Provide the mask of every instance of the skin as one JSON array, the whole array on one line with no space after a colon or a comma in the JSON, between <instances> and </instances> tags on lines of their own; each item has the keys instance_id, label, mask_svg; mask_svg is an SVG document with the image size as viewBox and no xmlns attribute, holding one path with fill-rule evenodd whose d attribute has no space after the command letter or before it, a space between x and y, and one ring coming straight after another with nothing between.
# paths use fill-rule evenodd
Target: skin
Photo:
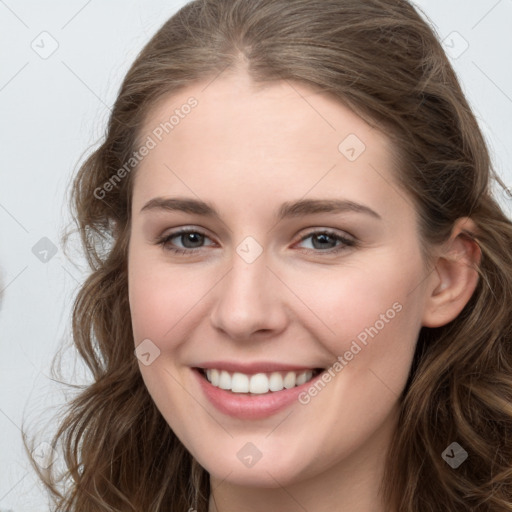
<instances>
[{"instance_id":1,"label":"skin","mask_svg":"<svg viewBox=\"0 0 512 512\"><path fill-rule=\"evenodd\" d=\"M460 230L474 227L470 219L459 219L448 242L437 248L429 265L421 257L416 214L411 199L396 183L391 141L339 102L304 85L278 81L257 88L243 70L223 74L207 86L199 83L161 101L151 112L141 133L142 139L193 95L200 103L141 162L135 176L129 256L129 294L135 345L148 338L160 349L160 355L148 366L138 363L144 380L159 410L181 441L211 476L210 511L328 511L375 512L384 509L378 489L384 471L386 451L396 425L400 392L405 387L420 326L440 326L456 317L469 299L477 283L477 273L469 266L480 258L477 246L459 235ZM270 361L326 368L347 351L358 334L376 323L396 302L403 307L307 405L298 403L262 420L243 420L223 415L205 398L190 368L205 360ZM303 199L344 199L368 206L381 217L353 211L306 214L276 222L275 215L282 203ZM214 206L221 218L210 218L194 213L157 209L140 210L154 197L178 197L204 200ZM205 243L188 256L172 253L168 247L183 248L189 239L176 237L164 247L156 239L187 226L206 234ZM341 243L328 239L327 245L313 245L319 237L300 238L313 232L329 229L358 243L333 254L324 250ZM349 134L355 134L367 147L355 161L350 161L337 148ZM264 251L253 263L247 263L235 250L247 236L253 237ZM241 463L236 453L249 441L263 454L260 460L250 468Z\"/></svg>"}]
</instances>

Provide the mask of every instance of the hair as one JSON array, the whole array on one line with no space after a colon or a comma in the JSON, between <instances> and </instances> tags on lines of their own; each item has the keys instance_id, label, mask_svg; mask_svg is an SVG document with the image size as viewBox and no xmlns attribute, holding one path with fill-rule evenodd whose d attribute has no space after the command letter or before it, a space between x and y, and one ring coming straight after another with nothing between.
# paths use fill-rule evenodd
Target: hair
<instances>
[{"instance_id":1,"label":"hair","mask_svg":"<svg viewBox=\"0 0 512 512\"><path fill-rule=\"evenodd\" d=\"M512 248L512 224L492 194L493 181L504 185L492 167L487 145L435 31L415 7L405 0L192 0L167 21L141 51L124 79L111 113L103 142L82 164L73 182L72 198L74 216L91 272L79 291L72 312L73 343L93 376L68 405L51 444L62 447L66 470L58 476L51 466L46 473L33 464L46 486L57 511L179 511L193 507L199 512L208 511L209 475L188 452L161 415L144 385L135 355L128 294L127 259L132 189L136 168L99 200L95 192L131 159L148 114L158 101L194 84L243 67L255 84L285 80L307 85L331 95L390 138L398 156L397 178L417 209L419 241L427 257L432 247L448 239L457 218L470 217L478 229L462 233L476 242L481 249L477 287L461 313L444 327L420 329L409 377L400 400L400 417L389 451L382 490L388 510L396 512L512 511ZM453 470L440 455L455 440L470 454L468 460Z\"/></svg>"}]
</instances>

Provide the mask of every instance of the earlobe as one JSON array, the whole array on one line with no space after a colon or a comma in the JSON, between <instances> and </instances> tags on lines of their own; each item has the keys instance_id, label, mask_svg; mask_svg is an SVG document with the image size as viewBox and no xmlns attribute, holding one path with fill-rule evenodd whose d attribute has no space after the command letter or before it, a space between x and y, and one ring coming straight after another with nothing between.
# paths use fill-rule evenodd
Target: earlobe
<instances>
[{"instance_id":1,"label":"earlobe","mask_svg":"<svg viewBox=\"0 0 512 512\"><path fill-rule=\"evenodd\" d=\"M476 226L470 218L460 218L455 224L450 238L444 246L435 263L435 267L432 273L426 299L422 325L428 327L439 327L452 321L458 316L472 296L477 285L479 277L477 269L481 259L481 248L470 234L478 232Z\"/></svg>"}]
</instances>

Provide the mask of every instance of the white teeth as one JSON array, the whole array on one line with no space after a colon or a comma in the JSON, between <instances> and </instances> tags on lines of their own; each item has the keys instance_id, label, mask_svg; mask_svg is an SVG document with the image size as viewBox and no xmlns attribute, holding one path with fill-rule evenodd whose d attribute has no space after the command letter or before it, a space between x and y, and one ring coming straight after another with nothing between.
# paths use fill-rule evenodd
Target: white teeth
<instances>
[{"instance_id":1,"label":"white teeth","mask_svg":"<svg viewBox=\"0 0 512 512\"><path fill-rule=\"evenodd\" d=\"M259 373L251 376L249 386L249 392L256 394L263 394L269 392L269 380L267 376L263 373Z\"/></svg>"},{"instance_id":2,"label":"white teeth","mask_svg":"<svg viewBox=\"0 0 512 512\"><path fill-rule=\"evenodd\" d=\"M307 372L306 372L299 374L296 379L296 386L301 385L305 383L307 379Z\"/></svg>"},{"instance_id":3,"label":"white teeth","mask_svg":"<svg viewBox=\"0 0 512 512\"><path fill-rule=\"evenodd\" d=\"M269 381L269 389L274 392L275 391L279 391L283 389L284 388L282 375L279 373L275 372L271 374Z\"/></svg>"},{"instance_id":4,"label":"white teeth","mask_svg":"<svg viewBox=\"0 0 512 512\"><path fill-rule=\"evenodd\" d=\"M295 386L296 378L295 372L288 372L285 377L284 380L284 387L287 389L289 389Z\"/></svg>"},{"instance_id":5,"label":"white teeth","mask_svg":"<svg viewBox=\"0 0 512 512\"><path fill-rule=\"evenodd\" d=\"M249 378L247 375L240 373L234 373L231 379L231 391L237 393L249 393Z\"/></svg>"},{"instance_id":6,"label":"white teeth","mask_svg":"<svg viewBox=\"0 0 512 512\"><path fill-rule=\"evenodd\" d=\"M212 384L216 386L218 386L220 378L220 376L219 371L215 369L211 369L210 371L210 375L209 379ZM207 375L208 377L208 372Z\"/></svg>"},{"instance_id":7,"label":"white teeth","mask_svg":"<svg viewBox=\"0 0 512 512\"><path fill-rule=\"evenodd\" d=\"M220 373L218 385L219 388L229 390L231 389L231 377L229 373L225 371L221 371Z\"/></svg>"},{"instance_id":8,"label":"white teeth","mask_svg":"<svg viewBox=\"0 0 512 512\"><path fill-rule=\"evenodd\" d=\"M260 373L249 375L238 372L231 374L227 371L215 369L206 369L206 378L213 386L236 393L245 393L262 394L279 391L301 385L312 379L314 371L308 370L300 373L291 371L284 373L285 372Z\"/></svg>"}]
</instances>

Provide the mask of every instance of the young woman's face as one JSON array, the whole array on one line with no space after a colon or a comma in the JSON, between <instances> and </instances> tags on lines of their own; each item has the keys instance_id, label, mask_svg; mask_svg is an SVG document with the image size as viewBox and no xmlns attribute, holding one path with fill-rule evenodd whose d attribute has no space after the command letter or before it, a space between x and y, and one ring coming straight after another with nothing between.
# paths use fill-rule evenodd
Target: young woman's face
<instances>
[{"instance_id":1,"label":"young woman's face","mask_svg":"<svg viewBox=\"0 0 512 512\"><path fill-rule=\"evenodd\" d=\"M421 257L416 216L412 202L397 184L389 139L335 100L296 83L278 82L257 90L242 71L186 89L160 103L148 118L140 139L147 148L135 176L129 258L129 298L140 369L148 389L162 415L182 442L213 477L237 484L275 487L350 471L356 473L381 462L396 424L399 396L406 383L424 311L427 271Z\"/></svg>"}]
</instances>

